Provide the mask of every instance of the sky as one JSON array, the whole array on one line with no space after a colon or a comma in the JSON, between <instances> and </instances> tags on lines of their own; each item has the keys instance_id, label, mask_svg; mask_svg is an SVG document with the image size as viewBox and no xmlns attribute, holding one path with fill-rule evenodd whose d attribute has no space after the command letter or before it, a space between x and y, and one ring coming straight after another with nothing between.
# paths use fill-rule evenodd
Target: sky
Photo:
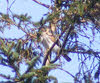
<instances>
[{"instance_id":1,"label":"sky","mask_svg":"<svg viewBox=\"0 0 100 83\"><path fill-rule=\"evenodd\" d=\"M17 1L13 4L11 9L13 13L14 12L16 14L24 14L28 13L29 16L32 16L32 20L35 21L39 21L42 17L42 16L48 12L49 10L39 5L31 0L15 0ZM67 83L73 83L73 78L71 76L64 72L58 69L52 71L51 70L50 75L53 75L57 77L58 81L58 83L62 83L67 82L65 83L69 82ZM71 62L70 63L65 61L63 62L65 62L63 66L64 69L68 71L72 74L75 75L78 71L78 59L74 58L77 56L75 55L70 57L73 58ZM0 33L0 36L7 38L18 38L23 36L23 32L19 30L16 28L12 27L11 29L5 29L4 33ZM13 78L14 74L13 72L12 74L12 70L5 67L1 65L0 66L0 73L6 73L7 75L11 75ZM0 7L2 7L0 10L1 11L4 13L6 13L6 6L7 8L6 0L0 0ZM41 1L47 4L50 4L50 0L38 0ZM25 68L24 69L26 68L24 67L28 68L24 65L26 64L25 63L21 64L21 69ZM2 81L6 79L0 78L0 81ZM11 4L13 0L10 0L10 3L8 4ZM24 71L21 71L22 74L25 70L22 70ZM98 44L96 48L99 48ZM98 37L97 40L98 42Z\"/></svg>"}]
</instances>

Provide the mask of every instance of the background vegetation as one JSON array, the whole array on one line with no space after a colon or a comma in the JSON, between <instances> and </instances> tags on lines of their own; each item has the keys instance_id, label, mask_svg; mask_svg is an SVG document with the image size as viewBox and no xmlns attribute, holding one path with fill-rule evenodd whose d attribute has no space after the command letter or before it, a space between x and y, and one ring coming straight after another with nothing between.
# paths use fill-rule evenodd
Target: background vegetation
<instances>
[{"instance_id":1,"label":"background vegetation","mask_svg":"<svg viewBox=\"0 0 100 83\"><path fill-rule=\"evenodd\" d=\"M38 22L33 22L31 16L28 15L28 13L19 15L18 13L14 14L11 9L16 1L17 0L15 0L10 4L9 8L7 5L7 13L0 12L0 32L4 33L5 29L6 28L11 29L13 26L13 28L17 28L23 32L24 34L25 35L20 38L5 38L1 36L0 37L0 65L6 66L12 69L15 74L15 76L14 77L8 76L5 74L1 74L0 72L0 76L9 81L6 82L11 83L9 82L13 83L17 82L22 83L48 83L52 82L54 83L58 83L56 77L48 75L50 71L55 69L59 69L70 75L74 80L75 83L83 83L81 82L88 83L92 83L96 82L99 83L100 81L100 48L98 48L94 49L94 45L98 43L100 44L100 42L99 41L95 41L97 37L100 39L100 0L51 0L51 4L50 5L42 3L42 0L41 2L37 0L31 0L34 2L48 9L50 11L49 12L42 16L41 20ZM52 54L52 47L51 49L47 51L47 55L46 57L42 56L44 55L44 50L40 39L41 33L40 29L42 28L40 27L50 27L51 29L55 29L53 33L57 35L55 45L59 40L61 44L61 49L58 56L56 54L54 59L54 54ZM75 75L71 74L70 71L65 70L67 69L62 68L64 59L62 59L61 52L62 49L65 49L67 51L67 55L73 60L73 55L77 59L78 59L79 66L78 71ZM22 74L20 74L20 63L25 62L27 66L27 70ZM49 54L51 54L51 64L47 66L45 66L45 64ZM9 4L9 0L6 0L7 4ZM68 65L70 66L68 67L72 66L74 65ZM75 70L74 68L73 71Z\"/></svg>"}]
</instances>

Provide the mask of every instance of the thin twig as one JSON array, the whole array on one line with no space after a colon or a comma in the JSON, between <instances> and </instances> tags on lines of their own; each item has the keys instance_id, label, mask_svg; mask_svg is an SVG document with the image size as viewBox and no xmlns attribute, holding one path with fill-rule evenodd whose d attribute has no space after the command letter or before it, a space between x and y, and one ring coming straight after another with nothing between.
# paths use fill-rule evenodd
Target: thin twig
<instances>
[{"instance_id":1,"label":"thin twig","mask_svg":"<svg viewBox=\"0 0 100 83\"><path fill-rule=\"evenodd\" d=\"M69 72L61 68L57 68L65 72L75 79L79 82L82 83L77 79L76 78L76 77Z\"/></svg>"},{"instance_id":2,"label":"thin twig","mask_svg":"<svg viewBox=\"0 0 100 83\"><path fill-rule=\"evenodd\" d=\"M87 51L82 52L80 51L68 51L66 52L77 53L88 54L90 53ZM90 52L96 54L100 54L100 52Z\"/></svg>"},{"instance_id":3,"label":"thin twig","mask_svg":"<svg viewBox=\"0 0 100 83\"><path fill-rule=\"evenodd\" d=\"M17 0L13 0L13 1L10 6L9 9L10 10L12 6L15 2Z\"/></svg>"},{"instance_id":4,"label":"thin twig","mask_svg":"<svg viewBox=\"0 0 100 83\"><path fill-rule=\"evenodd\" d=\"M33 1L40 5L41 5L47 8L51 9L53 8L49 5L43 3L36 0L31 0Z\"/></svg>"},{"instance_id":5,"label":"thin twig","mask_svg":"<svg viewBox=\"0 0 100 83\"><path fill-rule=\"evenodd\" d=\"M61 70L62 70L74 78L76 77L69 72L61 68L57 68Z\"/></svg>"},{"instance_id":6,"label":"thin twig","mask_svg":"<svg viewBox=\"0 0 100 83\"><path fill-rule=\"evenodd\" d=\"M7 75L0 74L0 77L2 77L6 79L14 80L14 78L9 77L11 76L5 76Z\"/></svg>"}]
</instances>

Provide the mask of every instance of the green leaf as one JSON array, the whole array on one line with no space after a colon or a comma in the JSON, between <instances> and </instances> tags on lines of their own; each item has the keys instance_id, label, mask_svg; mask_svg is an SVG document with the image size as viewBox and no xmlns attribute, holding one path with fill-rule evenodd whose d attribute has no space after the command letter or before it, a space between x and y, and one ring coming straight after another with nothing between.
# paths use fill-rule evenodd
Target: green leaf
<instances>
[{"instance_id":1,"label":"green leaf","mask_svg":"<svg viewBox=\"0 0 100 83\"><path fill-rule=\"evenodd\" d=\"M37 56L35 57L30 61L25 62L30 66L35 65L40 56Z\"/></svg>"},{"instance_id":2,"label":"green leaf","mask_svg":"<svg viewBox=\"0 0 100 83\"><path fill-rule=\"evenodd\" d=\"M8 53L11 51L15 44L13 41L10 45L9 43L9 46Z\"/></svg>"},{"instance_id":3,"label":"green leaf","mask_svg":"<svg viewBox=\"0 0 100 83\"><path fill-rule=\"evenodd\" d=\"M15 47L16 52L20 53L21 51L22 44L22 40L19 40Z\"/></svg>"},{"instance_id":4,"label":"green leaf","mask_svg":"<svg viewBox=\"0 0 100 83\"><path fill-rule=\"evenodd\" d=\"M82 2L79 3L77 9L78 7L78 14L81 16L83 16L84 12L84 6Z\"/></svg>"},{"instance_id":5,"label":"green leaf","mask_svg":"<svg viewBox=\"0 0 100 83\"><path fill-rule=\"evenodd\" d=\"M29 78L37 74L34 72L30 72L27 74L25 74L19 78Z\"/></svg>"},{"instance_id":6,"label":"green leaf","mask_svg":"<svg viewBox=\"0 0 100 83\"><path fill-rule=\"evenodd\" d=\"M19 54L17 52L13 52L12 55L13 59L16 60L19 58Z\"/></svg>"}]
</instances>

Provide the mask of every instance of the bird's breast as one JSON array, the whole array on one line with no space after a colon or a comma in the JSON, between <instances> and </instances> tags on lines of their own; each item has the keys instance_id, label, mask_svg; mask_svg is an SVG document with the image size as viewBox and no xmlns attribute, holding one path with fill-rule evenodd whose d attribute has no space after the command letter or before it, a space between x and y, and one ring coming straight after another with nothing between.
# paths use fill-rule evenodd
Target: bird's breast
<instances>
[{"instance_id":1,"label":"bird's breast","mask_svg":"<svg viewBox=\"0 0 100 83\"><path fill-rule=\"evenodd\" d=\"M41 39L42 43L45 48L46 49L50 49L53 45L54 43L48 35L44 34L41 36ZM52 51L57 52L60 50L59 46L57 44L53 47Z\"/></svg>"}]
</instances>

